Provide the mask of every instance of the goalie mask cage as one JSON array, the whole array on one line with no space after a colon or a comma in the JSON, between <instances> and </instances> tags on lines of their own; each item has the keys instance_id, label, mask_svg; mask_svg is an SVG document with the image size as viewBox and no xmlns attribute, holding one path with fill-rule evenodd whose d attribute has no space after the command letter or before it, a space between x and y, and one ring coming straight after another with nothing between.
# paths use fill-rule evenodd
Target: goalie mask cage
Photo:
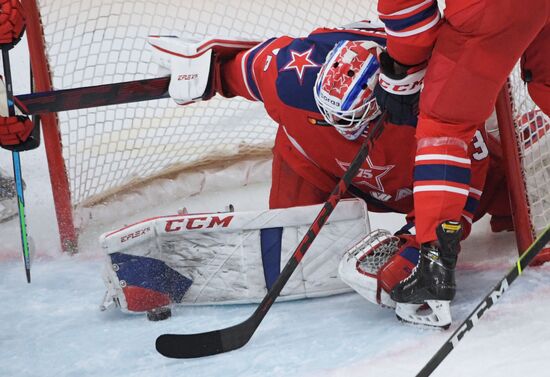
<instances>
[{"instance_id":1,"label":"goalie mask cage","mask_svg":"<svg viewBox=\"0 0 550 377\"><path fill-rule=\"evenodd\" d=\"M296 0L159 0L154 2L139 0L129 2L120 0L22 0L27 16L27 36L36 91L45 91L157 77L157 68L146 45L146 36L151 34L202 37L207 35L260 40L285 34L295 36L304 35L319 26L337 27L362 19L376 19L376 2L357 0L322 0L311 2ZM215 97L209 101L179 108L168 99L42 115L43 133L63 250L76 248L81 216L80 211L136 184L178 170L202 165L208 162L225 161L244 155L269 155L277 126L266 116L261 103L252 103L238 97L230 100ZM501 141L506 150L508 175L513 177L511 188L519 248L523 251L531 241L536 231L548 223L549 193L546 188L549 151L535 115L531 124L520 121L521 115L535 110L516 74L500 97L497 108Z\"/></svg>"}]
</instances>

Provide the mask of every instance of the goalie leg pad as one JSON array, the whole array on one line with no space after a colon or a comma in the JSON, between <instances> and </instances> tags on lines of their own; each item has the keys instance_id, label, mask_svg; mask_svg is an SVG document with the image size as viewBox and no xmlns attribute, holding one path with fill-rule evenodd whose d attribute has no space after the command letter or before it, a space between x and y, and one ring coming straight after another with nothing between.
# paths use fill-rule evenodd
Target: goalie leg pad
<instances>
[{"instance_id":1,"label":"goalie leg pad","mask_svg":"<svg viewBox=\"0 0 550 377\"><path fill-rule=\"evenodd\" d=\"M106 281L111 298L123 311L132 312L142 312L180 302L191 285L192 281L168 266L164 262L157 259L120 253L114 253L107 256L110 261L107 266Z\"/></svg>"},{"instance_id":2,"label":"goalie leg pad","mask_svg":"<svg viewBox=\"0 0 550 377\"><path fill-rule=\"evenodd\" d=\"M170 267L193 282L181 300L171 299L179 304L226 304L260 302L274 283L298 244L323 206L319 205L243 212L187 214L155 217L103 234L100 239L100 243L109 260L106 277L107 287L113 287L106 297L121 297L125 300L124 292L120 286L119 280L130 281L121 276L121 271L114 272L112 265L115 260L110 256L120 253L133 256L154 258ZM279 299L284 300L331 295L350 291L349 287L338 278L337 268L344 252L370 232L366 206L361 199L346 199L341 201L313 245L283 289ZM106 300L103 307L108 307L113 301ZM133 273L138 277L143 273L134 269Z\"/></svg>"}]
</instances>

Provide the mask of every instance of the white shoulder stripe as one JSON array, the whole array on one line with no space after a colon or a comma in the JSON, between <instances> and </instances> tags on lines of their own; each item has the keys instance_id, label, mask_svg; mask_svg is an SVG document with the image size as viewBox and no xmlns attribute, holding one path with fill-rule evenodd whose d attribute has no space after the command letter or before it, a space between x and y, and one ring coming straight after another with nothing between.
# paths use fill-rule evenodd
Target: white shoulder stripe
<instances>
[{"instance_id":1,"label":"white shoulder stripe","mask_svg":"<svg viewBox=\"0 0 550 377\"><path fill-rule=\"evenodd\" d=\"M442 191L450 192L466 196L468 196L469 192L469 190L465 189L461 189L456 187L444 185L423 185L421 186L415 186L413 190L413 193L423 192Z\"/></svg>"},{"instance_id":2,"label":"white shoulder stripe","mask_svg":"<svg viewBox=\"0 0 550 377\"><path fill-rule=\"evenodd\" d=\"M436 0L426 0L421 3L411 7L407 8L404 9L394 13L387 14L381 13L379 11L379 15L382 16L390 17L395 16L406 14L414 11L415 10L420 8L427 4L432 3Z\"/></svg>"},{"instance_id":3,"label":"white shoulder stripe","mask_svg":"<svg viewBox=\"0 0 550 377\"><path fill-rule=\"evenodd\" d=\"M449 161L470 165L471 163L470 159L466 158L461 158L449 155L441 154L425 154L423 155L417 155L415 159L416 162L423 161L436 160L440 160Z\"/></svg>"}]
</instances>

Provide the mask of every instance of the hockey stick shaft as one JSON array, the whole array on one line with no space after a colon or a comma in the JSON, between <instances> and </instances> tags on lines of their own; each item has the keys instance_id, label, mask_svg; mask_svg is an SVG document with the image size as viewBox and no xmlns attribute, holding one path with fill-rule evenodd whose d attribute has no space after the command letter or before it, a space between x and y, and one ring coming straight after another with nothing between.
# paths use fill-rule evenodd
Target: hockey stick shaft
<instances>
[{"instance_id":1,"label":"hockey stick shaft","mask_svg":"<svg viewBox=\"0 0 550 377\"><path fill-rule=\"evenodd\" d=\"M27 232L27 228L25 210L25 204L23 191L23 180L22 176L20 156L18 151L12 151L12 157L15 183L16 187L17 195L19 219L23 258L27 282L31 283L30 264L30 252ZM8 112L9 116L15 116L15 109L13 99L13 93L11 73L8 48L2 48L3 69L5 78Z\"/></svg>"},{"instance_id":2,"label":"hockey stick shaft","mask_svg":"<svg viewBox=\"0 0 550 377\"><path fill-rule=\"evenodd\" d=\"M276 280L252 315L243 322L231 327L197 334L165 334L158 337L156 341L156 347L158 352L167 357L178 358L193 358L213 355L237 349L245 345L250 339L280 293L324 225L337 204L345 193L352 180L357 174L368 154L372 143L380 133L385 115L381 115L370 131L347 170L341 178L310 227Z\"/></svg>"},{"instance_id":3,"label":"hockey stick shaft","mask_svg":"<svg viewBox=\"0 0 550 377\"><path fill-rule=\"evenodd\" d=\"M22 113L29 115L35 115L43 113L48 113L127 103L151 100L165 98L169 98L168 89L170 78L168 77L157 78L140 80L93 86L34 93L16 96L15 103Z\"/></svg>"},{"instance_id":4,"label":"hockey stick shaft","mask_svg":"<svg viewBox=\"0 0 550 377\"><path fill-rule=\"evenodd\" d=\"M434 355L417 375L417 377L425 377L430 375L459 343L467 333L474 327L485 312L493 306L515 280L545 246L550 240L550 224L520 257L517 261L515 266L505 275L485 297L480 303L461 324L443 345Z\"/></svg>"}]
</instances>

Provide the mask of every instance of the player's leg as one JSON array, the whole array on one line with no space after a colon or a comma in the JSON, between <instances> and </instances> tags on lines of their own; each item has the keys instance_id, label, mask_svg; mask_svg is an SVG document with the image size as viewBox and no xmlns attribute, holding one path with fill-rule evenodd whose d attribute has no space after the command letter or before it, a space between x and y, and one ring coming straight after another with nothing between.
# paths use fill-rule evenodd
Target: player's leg
<instances>
[{"instance_id":1,"label":"player's leg","mask_svg":"<svg viewBox=\"0 0 550 377\"><path fill-rule=\"evenodd\" d=\"M414 186L417 238L422 245L419 263L412 275L393 289L391 297L398 303L396 312L401 319L424 324L426 318L417 312L423 302L428 304L434 310L443 306L448 307L455 293L454 272L462 229L459 222L468 197L471 178L471 161L468 149L477 130L476 125L486 120L491 114L499 91L516 62L546 22L548 3L540 0L528 7L511 0L487 2L477 15L461 16L460 12L452 14L441 30L425 77L425 88L421 96L419 123L416 134L418 145L415 163ZM537 5L543 14L531 12ZM450 317L442 319L440 323L450 322Z\"/></svg>"},{"instance_id":2,"label":"player's leg","mask_svg":"<svg viewBox=\"0 0 550 377\"><path fill-rule=\"evenodd\" d=\"M477 124L488 118L493 110L497 95L511 70L524 51L535 38L547 20L548 15L534 15L532 11L511 0L499 2L489 2L479 15L463 22L453 24L453 17L443 26L426 74L424 90L421 97L419 122L417 131L418 147L416 158L414 199L417 216L416 224L418 240L422 243L436 240L435 229L444 220L459 220L467 195L467 189L470 176L470 164L467 147L475 134ZM549 6L545 1L537 1L544 13Z\"/></svg>"}]
</instances>

